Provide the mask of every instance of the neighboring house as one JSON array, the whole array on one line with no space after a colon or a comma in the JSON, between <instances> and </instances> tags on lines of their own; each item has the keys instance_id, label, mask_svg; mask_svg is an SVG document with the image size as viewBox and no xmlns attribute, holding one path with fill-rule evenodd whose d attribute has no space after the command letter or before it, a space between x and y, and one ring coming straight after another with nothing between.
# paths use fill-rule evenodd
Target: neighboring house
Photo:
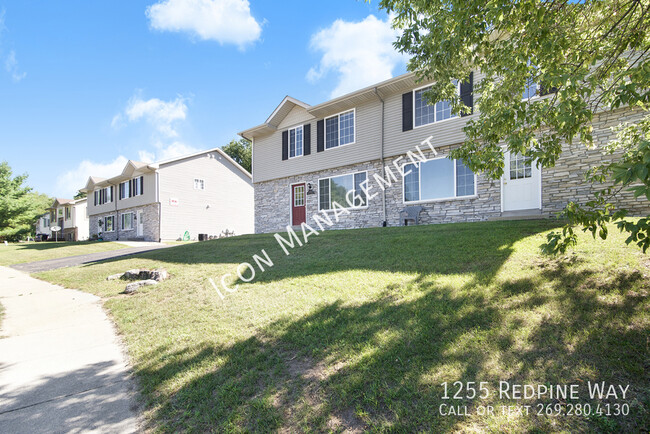
<instances>
[{"instance_id":1,"label":"neighboring house","mask_svg":"<svg viewBox=\"0 0 650 434\"><path fill-rule=\"evenodd\" d=\"M140 240L153 241L182 239L187 232L191 239L198 239L200 234L219 236L223 231L233 232L238 235L253 232L253 188L250 174L220 149L216 148L152 164L133 161L128 161L122 173L109 179L90 177L85 188L81 190L88 194L91 239L100 235L104 240Z\"/></svg>"},{"instance_id":2,"label":"neighboring house","mask_svg":"<svg viewBox=\"0 0 650 434\"><path fill-rule=\"evenodd\" d=\"M349 214L341 215L332 228L349 228L402 225L400 210L410 206L421 206L420 223L438 223L520 217L548 217L561 211L570 200L584 202L596 187L586 183L583 176L586 169L603 158L600 149L588 150L581 144L564 145L563 152L555 167L539 169L533 161L520 155L505 155L505 174L501 180L491 180L473 173L460 162L445 158L450 150L460 146L465 138L463 126L477 114L460 117L453 115L447 102L428 104L423 95L427 87L409 73L314 106L309 105L287 96L263 124L239 133L243 137L252 141L252 168L255 193L255 232L283 231L288 224L295 226L307 221L310 226L316 227L310 216L322 211L329 213L335 201L349 209ZM642 112L625 108L595 116L593 123L595 143L601 145L615 137L610 127L622 121L636 121L642 117ZM648 200L633 197L628 191L618 194L618 202L637 214L648 214ZM473 107L473 84L482 78L480 73L473 73L468 82L459 84L458 91L465 104ZM524 94L524 98L540 98L537 87L533 82ZM427 161L407 155L419 145ZM358 197L351 208L345 198L347 192ZM437 154L421 143L430 137Z\"/></svg>"},{"instance_id":3,"label":"neighboring house","mask_svg":"<svg viewBox=\"0 0 650 434\"><path fill-rule=\"evenodd\" d=\"M54 236L60 240L71 241L76 241L87 240L89 237L89 222L87 212L87 202L86 198L76 199L68 199L56 198L50 209L50 213L49 222L50 226L58 226L62 228L57 234L50 233L50 237Z\"/></svg>"},{"instance_id":4,"label":"neighboring house","mask_svg":"<svg viewBox=\"0 0 650 434\"><path fill-rule=\"evenodd\" d=\"M51 216L50 212L49 212L42 215L35 224L35 234L43 236L44 235L49 238L51 236L51 232L50 227L52 226L50 222L51 222Z\"/></svg>"}]
</instances>

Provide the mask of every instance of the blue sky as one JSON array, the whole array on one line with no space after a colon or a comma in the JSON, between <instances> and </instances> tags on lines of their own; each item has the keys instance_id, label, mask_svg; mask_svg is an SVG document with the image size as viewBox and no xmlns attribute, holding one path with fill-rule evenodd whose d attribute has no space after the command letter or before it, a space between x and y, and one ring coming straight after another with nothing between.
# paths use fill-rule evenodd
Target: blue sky
<instances>
[{"instance_id":1,"label":"blue sky","mask_svg":"<svg viewBox=\"0 0 650 434\"><path fill-rule=\"evenodd\" d=\"M301 1L191 0L58 1L0 0L0 160L7 160L16 173L29 173L28 183L41 193L68 198L84 185L88 175L109 176L118 174L127 159L154 161L229 143L237 132L263 122L287 93L312 105L336 96L405 72L404 58L391 49L395 36L385 12L377 9L377 1L370 4L355 0Z\"/></svg>"}]
</instances>

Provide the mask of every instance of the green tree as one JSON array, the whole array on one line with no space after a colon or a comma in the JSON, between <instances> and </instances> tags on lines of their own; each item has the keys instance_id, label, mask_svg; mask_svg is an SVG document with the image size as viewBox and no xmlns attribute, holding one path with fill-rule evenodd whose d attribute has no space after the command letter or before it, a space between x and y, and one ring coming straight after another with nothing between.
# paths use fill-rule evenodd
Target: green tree
<instances>
[{"instance_id":1,"label":"green tree","mask_svg":"<svg viewBox=\"0 0 650 434\"><path fill-rule=\"evenodd\" d=\"M234 138L229 144L222 147L222 150L232 158L239 164L248 171L252 173L252 151L251 142L245 139L235 140Z\"/></svg>"},{"instance_id":2,"label":"green tree","mask_svg":"<svg viewBox=\"0 0 650 434\"><path fill-rule=\"evenodd\" d=\"M77 200L78 199L86 198L88 193L79 191L74 195L73 199Z\"/></svg>"},{"instance_id":3,"label":"green tree","mask_svg":"<svg viewBox=\"0 0 650 434\"><path fill-rule=\"evenodd\" d=\"M461 158L474 172L484 172L489 178L498 179L503 173L503 143L508 151L534 157L542 167L552 167L562 152L562 144L578 141L588 148L594 146L591 121L598 112L626 106L641 113L644 121L634 125L620 124L618 138L603 148L603 152L612 156L611 162L595 166L586 175L588 181L604 183L587 204L570 203L563 213L570 221L563 232L549 235L548 252L561 252L576 242L573 225L579 225L604 239L607 235L606 223L616 220L620 229L629 232L628 243L635 242L645 251L650 245L650 217L635 221L625 221L626 210L614 207L615 195L623 189L633 190L635 195L650 199L650 156L649 135L650 65L647 60L650 47L650 3L646 0L590 0L580 2L525 0L509 2L490 0L381 0L381 6L393 15L393 25L402 31L394 46L410 56L408 69L416 73L418 78L436 80L427 96L432 101L450 99L455 113L467 112L453 84L454 79L467 80L471 70L480 70L486 77L475 85L475 106L480 106L479 115L465 127L466 139L462 147L451 153L453 158ZM553 90L547 98L522 99L523 91L529 83L535 83L542 89Z\"/></svg>"},{"instance_id":4,"label":"green tree","mask_svg":"<svg viewBox=\"0 0 650 434\"><path fill-rule=\"evenodd\" d=\"M24 184L28 175L19 175L12 177L13 173L7 161L0 163L0 239L12 241L16 241L34 232L34 224L42 214L44 214L51 203L51 199L47 196L33 192L32 189Z\"/></svg>"}]
</instances>

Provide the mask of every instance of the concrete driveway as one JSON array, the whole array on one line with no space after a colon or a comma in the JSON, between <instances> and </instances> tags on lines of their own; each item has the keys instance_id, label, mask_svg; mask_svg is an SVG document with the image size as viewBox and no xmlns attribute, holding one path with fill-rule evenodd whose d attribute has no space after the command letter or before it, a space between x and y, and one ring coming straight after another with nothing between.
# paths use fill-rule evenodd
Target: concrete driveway
<instances>
[{"instance_id":1,"label":"concrete driveway","mask_svg":"<svg viewBox=\"0 0 650 434\"><path fill-rule=\"evenodd\" d=\"M151 251L172 246L159 243L145 243L141 246L122 249L88 254L27 263L11 265L12 268L30 273L38 272L92 263L108 259L118 258Z\"/></svg>"},{"instance_id":2,"label":"concrete driveway","mask_svg":"<svg viewBox=\"0 0 650 434\"><path fill-rule=\"evenodd\" d=\"M111 433L130 433L139 430L135 409L135 389L122 348L112 324L103 311L98 297L78 291L67 289L34 279L16 270L0 266L0 302L6 310L0 331L0 433L104 432Z\"/></svg>"}]
</instances>

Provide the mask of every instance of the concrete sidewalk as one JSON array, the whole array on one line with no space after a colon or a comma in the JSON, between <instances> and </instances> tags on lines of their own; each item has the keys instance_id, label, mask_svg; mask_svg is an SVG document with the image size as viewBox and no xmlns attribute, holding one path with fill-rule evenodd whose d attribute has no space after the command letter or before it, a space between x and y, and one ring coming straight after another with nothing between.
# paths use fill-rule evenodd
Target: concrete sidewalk
<instances>
[{"instance_id":1,"label":"concrete sidewalk","mask_svg":"<svg viewBox=\"0 0 650 434\"><path fill-rule=\"evenodd\" d=\"M122 349L112 324L103 311L98 297L78 291L67 289L34 279L16 270L0 266L0 302L6 310L0 331L0 433L91 432L130 433L138 430L135 408L135 390Z\"/></svg>"}]
</instances>

